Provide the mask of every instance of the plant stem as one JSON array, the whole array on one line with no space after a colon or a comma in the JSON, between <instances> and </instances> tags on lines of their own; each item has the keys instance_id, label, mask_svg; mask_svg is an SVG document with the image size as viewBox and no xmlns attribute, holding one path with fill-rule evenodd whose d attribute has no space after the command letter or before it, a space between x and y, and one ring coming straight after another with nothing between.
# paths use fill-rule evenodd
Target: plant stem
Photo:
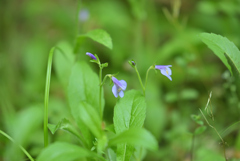
<instances>
[{"instance_id":1,"label":"plant stem","mask_svg":"<svg viewBox=\"0 0 240 161\"><path fill-rule=\"evenodd\" d=\"M99 64L100 69L99 70L99 80L100 86L99 84L100 88L99 93L100 91L99 96L99 105L100 115L101 121L103 116L102 105L101 101L102 95L102 66L103 65Z\"/></svg>"},{"instance_id":2,"label":"plant stem","mask_svg":"<svg viewBox=\"0 0 240 161\"><path fill-rule=\"evenodd\" d=\"M144 89L146 90L147 83L149 71L154 68L152 67L154 66L150 66L148 69L146 74L145 85Z\"/></svg>"},{"instance_id":3,"label":"plant stem","mask_svg":"<svg viewBox=\"0 0 240 161\"><path fill-rule=\"evenodd\" d=\"M218 132L216 128L210 124L201 110L202 109L199 109L205 120L210 127L213 128L221 140L223 145L224 156L226 160L227 161L228 161L227 157L226 156L225 147L225 143L223 139L219 133Z\"/></svg>"},{"instance_id":4,"label":"plant stem","mask_svg":"<svg viewBox=\"0 0 240 161\"><path fill-rule=\"evenodd\" d=\"M16 141L12 140L14 139L12 138L4 132L0 130L0 133L14 143L18 145L18 146L25 154L31 161L35 161L34 160L28 152L20 145L14 142Z\"/></svg>"},{"instance_id":5,"label":"plant stem","mask_svg":"<svg viewBox=\"0 0 240 161\"><path fill-rule=\"evenodd\" d=\"M190 156L190 161L193 161L193 156L194 148L194 144L195 134L193 132L192 141L191 149Z\"/></svg>"},{"instance_id":6,"label":"plant stem","mask_svg":"<svg viewBox=\"0 0 240 161\"><path fill-rule=\"evenodd\" d=\"M136 66L134 66L134 68L138 76L139 81L141 85L143 92L144 97L145 95L145 89L143 85L142 80Z\"/></svg>"}]
</instances>

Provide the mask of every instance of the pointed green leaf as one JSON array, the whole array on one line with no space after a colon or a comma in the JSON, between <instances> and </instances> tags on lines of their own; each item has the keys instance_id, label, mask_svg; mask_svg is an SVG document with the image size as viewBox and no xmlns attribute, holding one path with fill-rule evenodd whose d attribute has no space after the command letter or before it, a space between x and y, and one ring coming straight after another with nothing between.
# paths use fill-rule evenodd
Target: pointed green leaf
<instances>
[{"instance_id":1,"label":"pointed green leaf","mask_svg":"<svg viewBox=\"0 0 240 161\"><path fill-rule=\"evenodd\" d=\"M233 42L229 41L227 38L211 33L212 34L207 33L203 33L199 35L201 36L200 37L205 44L219 57L229 70L232 74L232 69L230 68L235 68L237 71L239 76L240 70L240 53L239 49L235 46ZM232 65L228 63L227 59L224 55L224 53L226 54L229 59L232 63Z\"/></svg>"},{"instance_id":2,"label":"pointed green leaf","mask_svg":"<svg viewBox=\"0 0 240 161\"><path fill-rule=\"evenodd\" d=\"M89 65L84 62L76 62L72 69L71 75L69 80L68 93L68 98L72 114L78 125L80 129L83 136L87 143L89 148L93 147L92 146L93 137L89 131L89 127L85 125L79 114L80 102L84 101L97 111L97 114L100 118L99 95L100 90L99 85L99 79L96 73L93 72L89 66ZM101 107L102 110L104 106L103 91L102 93L102 109Z\"/></svg>"},{"instance_id":3,"label":"pointed green leaf","mask_svg":"<svg viewBox=\"0 0 240 161\"><path fill-rule=\"evenodd\" d=\"M58 129L66 131L77 137L81 142L84 146L87 146L85 140L83 138L75 128L69 121L70 120L68 120L64 118L65 119L63 119L60 121L59 122L57 125L49 124L48 123L48 127L52 134L53 134L58 130L60 130Z\"/></svg>"},{"instance_id":4,"label":"pointed green leaf","mask_svg":"<svg viewBox=\"0 0 240 161\"><path fill-rule=\"evenodd\" d=\"M102 157L97 155L97 154L76 145L71 144L62 142L55 142L43 150L40 154L37 159L37 161L71 161L82 158L87 158L85 157L92 158L96 158L100 160L104 160Z\"/></svg>"},{"instance_id":5,"label":"pointed green leaf","mask_svg":"<svg viewBox=\"0 0 240 161\"><path fill-rule=\"evenodd\" d=\"M157 150L158 148L158 143L157 141L151 133L144 129L140 128L133 128L118 134L114 137L109 140L109 145L117 145L122 143L126 143L135 146L141 146L148 149L153 150Z\"/></svg>"},{"instance_id":6,"label":"pointed green leaf","mask_svg":"<svg viewBox=\"0 0 240 161\"><path fill-rule=\"evenodd\" d=\"M89 38L105 46L110 49L112 49L112 40L109 34L105 31L101 29L97 29L93 30L88 32L88 33L81 35L80 34L77 38L75 47L74 52L76 53L78 49L82 44L86 38Z\"/></svg>"},{"instance_id":7,"label":"pointed green leaf","mask_svg":"<svg viewBox=\"0 0 240 161\"><path fill-rule=\"evenodd\" d=\"M139 91L133 90L126 92L124 97L120 99L120 100L116 105L114 109L114 118L113 118L116 134L118 134L130 129L131 128L137 128L135 127L141 128L143 125L146 115L146 106L145 99L142 94ZM134 150L134 147L125 143L117 145L117 160L129 160Z\"/></svg>"}]
</instances>

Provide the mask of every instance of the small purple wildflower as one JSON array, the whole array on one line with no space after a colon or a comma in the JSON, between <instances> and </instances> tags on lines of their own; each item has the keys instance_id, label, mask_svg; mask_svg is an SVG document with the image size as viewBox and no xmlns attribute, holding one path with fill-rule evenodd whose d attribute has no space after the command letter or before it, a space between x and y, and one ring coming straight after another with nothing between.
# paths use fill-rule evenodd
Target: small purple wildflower
<instances>
[{"instance_id":1,"label":"small purple wildflower","mask_svg":"<svg viewBox=\"0 0 240 161\"><path fill-rule=\"evenodd\" d=\"M84 22L88 20L89 18L89 10L87 9L81 9L79 12L79 20L82 22Z\"/></svg>"},{"instance_id":2,"label":"small purple wildflower","mask_svg":"<svg viewBox=\"0 0 240 161\"><path fill-rule=\"evenodd\" d=\"M97 60L97 58L92 54L88 52L85 54L87 55L93 59Z\"/></svg>"},{"instance_id":3,"label":"small purple wildflower","mask_svg":"<svg viewBox=\"0 0 240 161\"><path fill-rule=\"evenodd\" d=\"M124 92L122 91L126 90L127 85L126 81L122 80L119 80L112 76L112 80L114 84L112 88L112 91L115 97L116 97L117 99L118 95L122 98L124 96Z\"/></svg>"},{"instance_id":4,"label":"small purple wildflower","mask_svg":"<svg viewBox=\"0 0 240 161\"><path fill-rule=\"evenodd\" d=\"M155 65L155 69L157 69L161 71L161 74L165 75L167 77L172 81L171 74L172 76L172 72L170 68L168 68L173 66L171 65Z\"/></svg>"}]
</instances>

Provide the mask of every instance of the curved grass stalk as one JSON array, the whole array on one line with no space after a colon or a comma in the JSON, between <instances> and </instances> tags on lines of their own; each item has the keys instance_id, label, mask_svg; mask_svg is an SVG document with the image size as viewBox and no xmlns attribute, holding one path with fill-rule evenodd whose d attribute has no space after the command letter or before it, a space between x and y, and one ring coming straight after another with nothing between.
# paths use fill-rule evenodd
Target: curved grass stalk
<instances>
[{"instance_id":1,"label":"curved grass stalk","mask_svg":"<svg viewBox=\"0 0 240 161\"><path fill-rule=\"evenodd\" d=\"M35 161L34 160L28 152L20 145L16 143L13 139L14 138L12 138L7 134L1 130L0 129L0 133L14 143L17 144L17 145L24 153L31 161Z\"/></svg>"}]
</instances>

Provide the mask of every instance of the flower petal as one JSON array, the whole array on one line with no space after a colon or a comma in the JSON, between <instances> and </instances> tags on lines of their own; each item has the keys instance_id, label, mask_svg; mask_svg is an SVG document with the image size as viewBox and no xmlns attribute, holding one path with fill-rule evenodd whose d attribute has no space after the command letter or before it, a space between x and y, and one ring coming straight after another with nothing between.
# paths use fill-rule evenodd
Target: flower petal
<instances>
[{"instance_id":1,"label":"flower petal","mask_svg":"<svg viewBox=\"0 0 240 161\"><path fill-rule=\"evenodd\" d=\"M121 80L119 81L121 84L121 88L122 90L126 90L127 84L125 80Z\"/></svg>"},{"instance_id":2,"label":"flower petal","mask_svg":"<svg viewBox=\"0 0 240 161\"><path fill-rule=\"evenodd\" d=\"M112 92L115 97L117 98L118 96L118 89L116 85L114 84L112 88Z\"/></svg>"},{"instance_id":3,"label":"flower petal","mask_svg":"<svg viewBox=\"0 0 240 161\"><path fill-rule=\"evenodd\" d=\"M93 59L97 60L97 58L92 54L88 52L85 54L87 55Z\"/></svg>"},{"instance_id":4,"label":"flower petal","mask_svg":"<svg viewBox=\"0 0 240 161\"><path fill-rule=\"evenodd\" d=\"M170 75L169 76L169 72L168 74L166 69L161 69L161 71L160 69L161 73L167 77L172 81L172 79Z\"/></svg>"},{"instance_id":5,"label":"flower petal","mask_svg":"<svg viewBox=\"0 0 240 161\"><path fill-rule=\"evenodd\" d=\"M124 95L124 93L122 89L119 93L119 96L122 98Z\"/></svg>"},{"instance_id":6,"label":"flower petal","mask_svg":"<svg viewBox=\"0 0 240 161\"><path fill-rule=\"evenodd\" d=\"M168 67L166 67L166 73L167 71L168 75L172 75L172 72L170 68Z\"/></svg>"}]
</instances>

